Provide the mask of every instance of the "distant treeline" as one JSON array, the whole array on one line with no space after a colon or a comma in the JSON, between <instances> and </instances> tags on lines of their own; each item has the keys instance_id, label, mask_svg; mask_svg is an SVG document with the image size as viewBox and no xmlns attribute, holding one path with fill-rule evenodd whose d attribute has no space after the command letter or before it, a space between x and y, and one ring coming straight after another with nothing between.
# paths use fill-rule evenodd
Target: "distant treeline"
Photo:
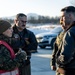
<instances>
[{"instance_id":1,"label":"distant treeline","mask_svg":"<svg viewBox=\"0 0 75 75\"><path fill-rule=\"evenodd\" d=\"M33 24L38 23L48 23L59 24L59 20L60 18L59 17L55 17L43 16L39 16L38 19L35 19L35 17L31 17L28 21L28 23L35 23Z\"/></svg>"},{"instance_id":2,"label":"distant treeline","mask_svg":"<svg viewBox=\"0 0 75 75\"><path fill-rule=\"evenodd\" d=\"M32 17L29 18L27 23L37 24L40 23L42 24L49 23L55 24L59 24L59 20L60 18L59 17L55 17L43 16L38 16L38 18ZM9 21L10 23L14 23L14 20L13 19L9 19L5 18L5 20Z\"/></svg>"}]
</instances>

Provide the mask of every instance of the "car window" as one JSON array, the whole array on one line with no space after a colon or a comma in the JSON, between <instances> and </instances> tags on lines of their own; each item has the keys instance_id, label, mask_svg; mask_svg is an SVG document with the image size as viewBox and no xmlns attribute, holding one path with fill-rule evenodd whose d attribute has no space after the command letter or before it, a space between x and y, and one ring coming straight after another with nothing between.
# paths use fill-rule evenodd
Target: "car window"
<instances>
[{"instance_id":1,"label":"car window","mask_svg":"<svg viewBox=\"0 0 75 75\"><path fill-rule=\"evenodd\" d=\"M62 31L62 27L55 27L55 28L51 30L51 32L56 33L58 33Z\"/></svg>"}]
</instances>

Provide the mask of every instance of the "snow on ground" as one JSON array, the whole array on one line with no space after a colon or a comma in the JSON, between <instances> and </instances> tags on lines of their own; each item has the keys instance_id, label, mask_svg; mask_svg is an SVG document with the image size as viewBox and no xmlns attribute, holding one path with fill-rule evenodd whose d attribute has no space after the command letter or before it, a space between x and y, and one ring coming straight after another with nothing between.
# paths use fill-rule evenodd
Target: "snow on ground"
<instances>
[{"instance_id":1,"label":"snow on ground","mask_svg":"<svg viewBox=\"0 0 75 75\"><path fill-rule=\"evenodd\" d=\"M28 29L32 31L35 35L40 33L49 32L55 27L60 25L41 25L43 26L40 25L38 26L30 26Z\"/></svg>"},{"instance_id":2,"label":"snow on ground","mask_svg":"<svg viewBox=\"0 0 75 75\"><path fill-rule=\"evenodd\" d=\"M27 28L30 30L36 35L37 34L45 32L50 32L50 30L37 28Z\"/></svg>"}]
</instances>

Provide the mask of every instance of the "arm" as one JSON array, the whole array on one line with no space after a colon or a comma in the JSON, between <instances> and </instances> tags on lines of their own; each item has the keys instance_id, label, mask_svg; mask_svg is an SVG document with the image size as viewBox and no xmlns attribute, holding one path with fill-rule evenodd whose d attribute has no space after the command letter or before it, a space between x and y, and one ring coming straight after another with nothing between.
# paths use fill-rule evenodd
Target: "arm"
<instances>
[{"instance_id":1,"label":"arm","mask_svg":"<svg viewBox=\"0 0 75 75\"><path fill-rule=\"evenodd\" d=\"M29 37L29 44L27 46L27 50L37 50L37 48L38 44L35 36L33 32L30 32ZM25 41L26 41L26 40L25 39Z\"/></svg>"},{"instance_id":2,"label":"arm","mask_svg":"<svg viewBox=\"0 0 75 75\"><path fill-rule=\"evenodd\" d=\"M64 32L61 32L57 37L55 43L54 42L54 47L52 55L52 59L51 64L52 66L56 66L56 57L58 57L60 52L60 44L62 43L62 39L64 35Z\"/></svg>"},{"instance_id":3,"label":"arm","mask_svg":"<svg viewBox=\"0 0 75 75\"><path fill-rule=\"evenodd\" d=\"M58 49L56 42L55 41L54 46L53 53L52 54L51 63L50 61L51 68L52 70L56 70L56 56L55 58L56 54L56 53Z\"/></svg>"},{"instance_id":4,"label":"arm","mask_svg":"<svg viewBox=\"0 0 75 75\"><path fill-rule=\"evenodd\" d=\"M56 43L54 43L54 48L52 54L51 65L54 65L55 67L56 60L55 56L58 49Z\"/></svg>"},{"instance_id":5,"label":"arm","mask_svg":"<svg viewBox=\"0 0 75 75\"><path fill-rule=\"evenodd\" d=\"M5 46L1 45L0 48L1 48L0 51L0 68L4 70L8 70L6 71L12 70L20 66L21 64L21 63L25 57L25 54L24 53L20 53L17 55L16 56L14 59L12 59L10 53Z\"/></svg>"}]
</instances>

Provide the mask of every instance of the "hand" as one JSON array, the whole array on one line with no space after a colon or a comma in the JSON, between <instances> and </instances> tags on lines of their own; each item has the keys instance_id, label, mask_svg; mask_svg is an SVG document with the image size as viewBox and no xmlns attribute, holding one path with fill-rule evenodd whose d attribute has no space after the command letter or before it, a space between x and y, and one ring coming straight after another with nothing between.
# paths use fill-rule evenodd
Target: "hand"
<instances>
[{"instance_id":1,"label":"hand","mask_svg":"<svg viewBox=\"0 0 75 75\"><path fill-rule=\"evenodd\" d=\"M62 68L58 68L57 71L58 72L61 74L65 74L65 70Z\"/></svg>"},{"instance_id":2,"label":"hand","mask_svg":"<svg viewBox=\"0 0 75 75\"><path fill-rule=\"evenodd\" d=\"M20 60L20 61L24 61L27 60L27 55L25 51L23 51L20 47L19 50L16 54L16 58Z\"/></svg>"},{"instance_id":3,"label":"hand","mask_svg":"<svg viewBox=\"0 0 75 75\"><path fill-rule=\"evenodd\" d=\"M56 66L51 66L51 69L55 71L56 71Z\"/></svg>"}]
</instances>

